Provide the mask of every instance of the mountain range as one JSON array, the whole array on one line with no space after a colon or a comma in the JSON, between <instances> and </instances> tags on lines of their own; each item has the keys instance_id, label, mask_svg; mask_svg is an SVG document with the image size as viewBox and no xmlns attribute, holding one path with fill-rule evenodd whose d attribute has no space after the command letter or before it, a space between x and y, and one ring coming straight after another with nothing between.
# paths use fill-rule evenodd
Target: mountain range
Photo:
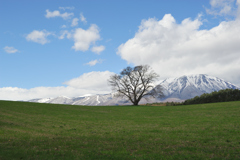
<instances>
[{"instance_id":1,"label":"mountain range","mask_svg":"<svg viewBox=\"0 0 240 160\"><path fill-rule=\"evenodd\" d=\"M161 99L155 98L141 99L140 104L152 103L157 102L165 102L170 101L180 102L194 97L199 96L204 93L211 93L211 92L229 88L232 89L240 89L239 87L229 82L227 82L222 79L216 77L210 76L202 74L193 75L183 76L175 78L169 78L164 80L156 86L156 89L161 88L165 96L165 97ZM93 106L119 105L132 105L126 98L115 97L113 93L109 94L103 94L88 96L70 98L65 96L60 96L55 98L51 98L35 99L29 100L29 102L50 103L59 104L84 105Z\"/></svg>"}]
</instances>

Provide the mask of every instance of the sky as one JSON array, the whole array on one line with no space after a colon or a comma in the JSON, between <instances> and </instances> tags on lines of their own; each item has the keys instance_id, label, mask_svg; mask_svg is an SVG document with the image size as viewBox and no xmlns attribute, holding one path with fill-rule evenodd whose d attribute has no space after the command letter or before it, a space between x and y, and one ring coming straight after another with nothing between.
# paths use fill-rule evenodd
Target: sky
<instances>
[{"instance_id":1,"label":"sky","mask_svg":"<svg viewBox=\"0 0 240 160\"><path fill-rule=\"evenodd\" d=\"M28 100L36 98L44 98L62 96L75 97L94 94L106 94L111 92L111 87L106 83L111 74L118 73L127 66L148 65L160 76L159 81L170 78L193 74L205 74L223 79L236 85L240 86L240 0L144 0L91 0L87 1L83 0L43 0L39 1L27 0L9 0L0 2L0 100Z\"/></svg>"}]
</instances>

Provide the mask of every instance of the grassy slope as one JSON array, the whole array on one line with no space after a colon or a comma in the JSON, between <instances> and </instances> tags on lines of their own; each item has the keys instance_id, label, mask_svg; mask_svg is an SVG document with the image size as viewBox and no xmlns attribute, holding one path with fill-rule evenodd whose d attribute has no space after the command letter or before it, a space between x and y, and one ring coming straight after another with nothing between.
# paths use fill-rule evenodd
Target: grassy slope
<instances>
[{"instance_id":1,"label":"grassy slope","mask_svg":"<svg viewBox=\"0 0 240 160\"><path fill-rule=\"evenodd\" d=\"M234 102L181 106L173 106L151 107L141 106L137 107L131 106L106 106L100 107L59 105L17 102L0 101L0 159L6 160L13 159L162 159L160 158L175 159L240 159L240 102Z\"/></svg>"}]
</instances>

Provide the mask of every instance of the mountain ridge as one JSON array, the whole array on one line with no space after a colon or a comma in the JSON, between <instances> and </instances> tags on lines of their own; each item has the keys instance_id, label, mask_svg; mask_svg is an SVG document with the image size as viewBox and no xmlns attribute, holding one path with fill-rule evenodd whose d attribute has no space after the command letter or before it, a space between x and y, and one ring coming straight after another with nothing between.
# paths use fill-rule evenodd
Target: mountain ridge
<instances>
[{"instance_id":1,"label":"mountain ridge","mask_svg":"<svg viewBox=\"0 0 240 160\"><path fill-rule=\"evenodd\" d=\"M224 81L224 80L217 77L209 76L205 74L198 74L196 75L190 75L186 76L186 75L179 77L170 79L166 79L160 83L164 90L163 90L165 97L170 98L177 98L185 100L186 99L192 98L196 96L198 96L204 93L211 93L211 92L229 88L235 89L239 89L239 87L229 82Z\"/></svg>"},{"instance_id":2,"label":"mountain ridge","mask_svg":"<svg viewBox=\"0 0 240 160\"><path fill-rule=\"evenodd\" d=\"M173 101L180 102L194 97L199 96L204 93L211 93L211 92L229 88L234 89L240 89L239 87L229 82L227 82L222 79L204 74L194 74L190 75L186 75L174 78L169 78L164 80L158 85L155 87L161 86L163 92L166 97L161 99L155 98L149 98L149 101L142 99L140 102L140 104L159 102ZM108 94L100 94L89 96L82 96L70 98L65 96L61 96L54 98L49 98L37 99L29 100L29 102L48 103L60 104L83 105L93 106L116 105L132 105L126 98L114 97L114 93L110 93Z\"/></svg>"}]
</instances>

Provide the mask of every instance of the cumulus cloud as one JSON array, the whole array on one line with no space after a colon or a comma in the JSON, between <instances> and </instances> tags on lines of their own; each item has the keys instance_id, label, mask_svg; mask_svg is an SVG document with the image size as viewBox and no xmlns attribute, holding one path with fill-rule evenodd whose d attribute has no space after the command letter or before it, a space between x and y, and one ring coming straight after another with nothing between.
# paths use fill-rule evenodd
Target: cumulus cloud
<instances>
[{"instance_id":1,"label":"cumulus cloud","mask_svg":"<svg viewBox=\"0 0 240 160\"><path fill-rule=\"evenodd\" d=\"M66 12L61 14L58 10L56 10L52 12L47 9L46 12L45 18L46 16L46 18L61 17L66 20L67 19L72 18L70 17L74 15L74 13L70 13Z\"/></svg>"},{"instance_id":2,"label":"cumulus cloud","mask_svg":"<svg viewBox=\"0 0 240 160\"><path fill-rule=\"evenodd\" d=\"M198 74L203 73L218 77L239 85L240 74L239 70L240 66L240 58L239 54L240 46L240 20L228 21L223 21L216 27L206 30L200 30L199 28L202 24L202 23L199 17L194 20L188 18L183 20L179 25L171 14L167 14L160 20L152 18L147 20L143 20L138 31L133 38L122 44L118 48L118 54L125 60L136 65L144 64L148 64L163 78L161 79L189 74Z\"/></svg>"},{"instance_id":3,"label":"cumulus cloud","mask_svg":"<svg viewBox=\"0 0 240 160\"><path fill-rule=\"evenodd\" d=\"M86 51L88 50L90 45L95 43L95 41L100 40L99 29L97 25L93 24L92 24L89 29L85 30L81 28L77 28L74 33L73 36L74 42L75 42L73 47L72 48L76 50L74 51Z\"/></svg>"},{"instance_id":4,"label":"cumulus cloud","mask_svg":"<svg viewBox=\"0 0 240 160\"><path fill-rule=\"evenodd\" d=\"M80 13L80 20L84 23L86 24L87 22L86 18L83 16L83 13Z\"/></svg>"},{"instance_id":5,"label":"cumulus cloud","mask_svg":"<svg viewBox=\"0 0 240 160\"><path fill-rule=\"evenodd\" d=\"M5 46L4 48L5 52L9 53L13 53L20 52L18 50L13 47Z\"/></svg>"},{"instance_id":6,"label":"cumulus cloud","mask_svg":"<svg viewBox=\"0 0 240 160\"><path fill-rule=\"evenodd\" d=\"M78 18L74 18L72 21L71 27L72 26L73 27L78 25L79 18L78 20Z\"/></svg>"},{"instance_id":7,"label":"cumulus cloud","mask_svg":"<svg viewBox=\"0 0 240 160\"><path fill-rule=\"evenodd\" d=\"M102 63L102 60L101 59L97 60L98 59L94 60L93 60L87 63L86 64L86 65L93 66L97 64L98 63Z\"/></svg>"},{"instance_id":8,"label":"cumulus cloud","mask_svg":"<svg viewBox=\"0 0 240 160\"><path fill-rule=\"evenodd\" d=\"M44 44L50 42L47 38L49 35L53 35L52 33L45 30L40 31L36 30L33 31L26 36L26 40L28 41L32 41L37 43Z\"/></svg>"},{"instance_id":9,"label":"cumulus cloud","mask_svg":"<svg viewBox=\"0 0 240 160\"><path fill-rule=\"evenodd\" d=\"M91 51L97 54L99 54L106 49L105 48L102 44L101 46L93 46L91 49Z\"/></svg>"},{"instance_id":10,"label":"cumulus cloud","mask_svg":"<svg viewBox=\"0 0 240 160\"><path fill-rule=\"evenodd\" d=\"M8 87L0 88L0 99L3 100L30 100L30 99L55 97L65 95L63 96L73 97L82 96L88 94L106 94L111 92L111 88L107 85L107 80L112 73L108 71L104 71L106 72L94 72L86 73L77 78L75 78L64 83L68 86L50 87L37 87L29 89L20 88L14 87Z\"/></svg>"},{"instance_id":11,"label":"cumulus cloud","mask_svg":"<svg viewBox=\"0 0 240 160\"><path fill-rule=\"evenodd\" d=\"M93 71L93 72L86 73L77 78L75 78L64 83L65 84L71 87L85 89L93 90L98 91L106 91L110 92L111 87L109 85L108 87L107 81L109 78L113 73L108 71L100 72Z\"/></svg>"}]
</instances>

